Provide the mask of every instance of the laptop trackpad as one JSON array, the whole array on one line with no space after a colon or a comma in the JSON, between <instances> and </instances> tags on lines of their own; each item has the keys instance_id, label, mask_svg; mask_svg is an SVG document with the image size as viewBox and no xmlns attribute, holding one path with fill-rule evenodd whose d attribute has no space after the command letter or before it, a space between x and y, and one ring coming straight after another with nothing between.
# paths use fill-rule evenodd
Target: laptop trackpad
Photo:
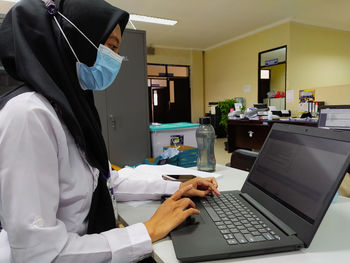
<instances>
[{"instance_id":1,"label":"laptop trackpad","mask_svg":"<svg viewBox=\"0 0 350 263\"><path fill-rule=\"evenodd\" d=\"M201 215L192 215L189 217L182 223L176 228L176 230L185 228L188 230L186 230L187 232L190 227L190 229L192 228L194 229L198 227L199 224L204 224L204 221Z\"/></svg>"},{"instance_id":2,"label":"laptop trackpad","mask_svg":"<svg viewBox=\"0 0 350 263\"><path fill-rule=\"evenodd\" d=\"M220 232L219 231L205 210L203 208L200 215L192 215L191 218L186 220L170 233L171 237L177 239L173 239L174 245L176 242L175 250L180 257L184 255L193 256L200 254L202 255L213 254L217 254L217 247L220 247L227 251L231 249L227 244L225 238L214 238L220 236Z\"/></svg>"}]
</instances>

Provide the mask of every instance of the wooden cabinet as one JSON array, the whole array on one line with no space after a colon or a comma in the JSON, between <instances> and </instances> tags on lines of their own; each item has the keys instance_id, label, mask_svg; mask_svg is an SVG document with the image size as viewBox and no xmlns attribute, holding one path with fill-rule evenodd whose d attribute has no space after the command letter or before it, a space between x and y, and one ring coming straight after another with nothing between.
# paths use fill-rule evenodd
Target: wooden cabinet
<instances>
[{"instance_id":1,"label":"wooden cabinet","mask_svg":"<svg viewBox=\"0 0 350 263\"><path fill-rule=\"evenodd\" d=\"M317 126L317 122L311 121L271 121L249 120L228 120L228 152L232 152L237 149L260 150L271 128L274 123L279 123L299 125Z\"/></svg>"},{"instance_id":2,"label":"wooden cabinet","mask_svg":"<svg viewBox=\"0 0 350 263\"><path fill-rule=\"evenodd\" d=\"M108 148L109 158L112 163L119 166L132 165L142 162L147 158L151 156L151 149L149 125L149 112L148 97L146 63L146 52L145 31L131 30L126 29L123 35L123 39L122 44L119 50L120 55L127 57L123 64L115 82L109 88L104 91L98 91L94 93L95 103L101 119L103 134Z\"/></svg>"}]
</instances>

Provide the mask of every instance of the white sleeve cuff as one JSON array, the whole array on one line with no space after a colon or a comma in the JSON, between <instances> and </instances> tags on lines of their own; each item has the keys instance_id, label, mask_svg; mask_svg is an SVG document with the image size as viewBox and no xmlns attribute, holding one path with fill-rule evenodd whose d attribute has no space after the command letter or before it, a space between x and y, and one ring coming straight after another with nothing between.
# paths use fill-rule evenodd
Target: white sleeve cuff
<instances>
[{"instance_id":1,"label":"white sleeve cuff","mask_svg":"<svg viewBox=\"0 0 350 263\"><path fill-rule=\"evenodd\" d=\"M145 226L143 223L139 223L130 226L126 228L130 237L132 246L133 253L134 257L133 258L133 262L137 262L146 257L148 257L151 255L153 248L151 239Z\"/></svg>"},{"instance_id":2,"label":"white sleeve cuff","mask_svg":"<svg viewBox=\"0 0 350 263\"><path fill-rule=\"evenodd\" d=\"M108 241L109 245L111 249L112 257L111 263L128 262L137 262L144 258L149 256L152 252L152 243L149 235L146 228L143 223L139 223L123 228L113 229L102 233Z\"/></svg>"},{"instance_id":3,"label":"white sleeve cuff","mask_svg":"<svg viewBox=\"0 0 350 263\"><path fill-rule=\"evenodd\" d=\"M167 195L171 195L173 194L179 189L181 182L177 182L167 181L166 187L165 189L165 193L163 194Z\"/></svg>"}]
</instances>

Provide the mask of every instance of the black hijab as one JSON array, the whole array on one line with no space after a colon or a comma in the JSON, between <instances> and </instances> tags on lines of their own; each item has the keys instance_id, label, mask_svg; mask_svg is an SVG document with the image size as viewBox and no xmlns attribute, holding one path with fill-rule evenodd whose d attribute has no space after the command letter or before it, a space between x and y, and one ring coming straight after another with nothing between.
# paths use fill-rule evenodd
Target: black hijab
<instances>
[{"instance_id":1,"label":"black hijab","mask_svg":"<svg viewBox=\"0 0 350 263\"><path fill-rule=\"evenodd\" d=\"M45 96L68 128L80 150L84 153L87 160L90 165L99 169L100 173L97 187L93 195L92 202L88 217L88 233L98 233L116 227L111 199L106 184L106 179L109 169L107 152L101 131L101 126L98 114L94 104L92 91L83 91L80 86L76 75L75 58L53 18L48 12L42 0L21 0L7 14L0 29L0 59L7 72L14 78L24 82L27 87ZM118 23L123 33L129 18L129 14L101 0L55 0L56 5L59 11L71 21L98 47L101 42L103 45ZM59 15L55 15L78 57L80 61L91 67L95 62L97 51L78 31ZM0 98L0 103L4 98Z\"/></svg>"}]
</instances>

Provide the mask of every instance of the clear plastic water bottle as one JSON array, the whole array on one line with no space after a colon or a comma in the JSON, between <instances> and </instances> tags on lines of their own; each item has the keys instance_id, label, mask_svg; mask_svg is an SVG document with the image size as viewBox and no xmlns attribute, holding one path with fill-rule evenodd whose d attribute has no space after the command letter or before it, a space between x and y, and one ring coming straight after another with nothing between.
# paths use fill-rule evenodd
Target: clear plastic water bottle
<instances>
[{"instance_id":1,"label":"clear plastic water bottle","mask_svg":"<svg viewBox=\"0 0 350 263\"><path fill-rule=\"evenodd\" d=\"M215 131L213 127L210 123L210 117L205 117L200 119L200 125L196 131L196 138L198 150L198 154L197 165L198 170L208 172L215 171L216 161L214 151L215 135Z\"/></svg>"}]
</instances>

